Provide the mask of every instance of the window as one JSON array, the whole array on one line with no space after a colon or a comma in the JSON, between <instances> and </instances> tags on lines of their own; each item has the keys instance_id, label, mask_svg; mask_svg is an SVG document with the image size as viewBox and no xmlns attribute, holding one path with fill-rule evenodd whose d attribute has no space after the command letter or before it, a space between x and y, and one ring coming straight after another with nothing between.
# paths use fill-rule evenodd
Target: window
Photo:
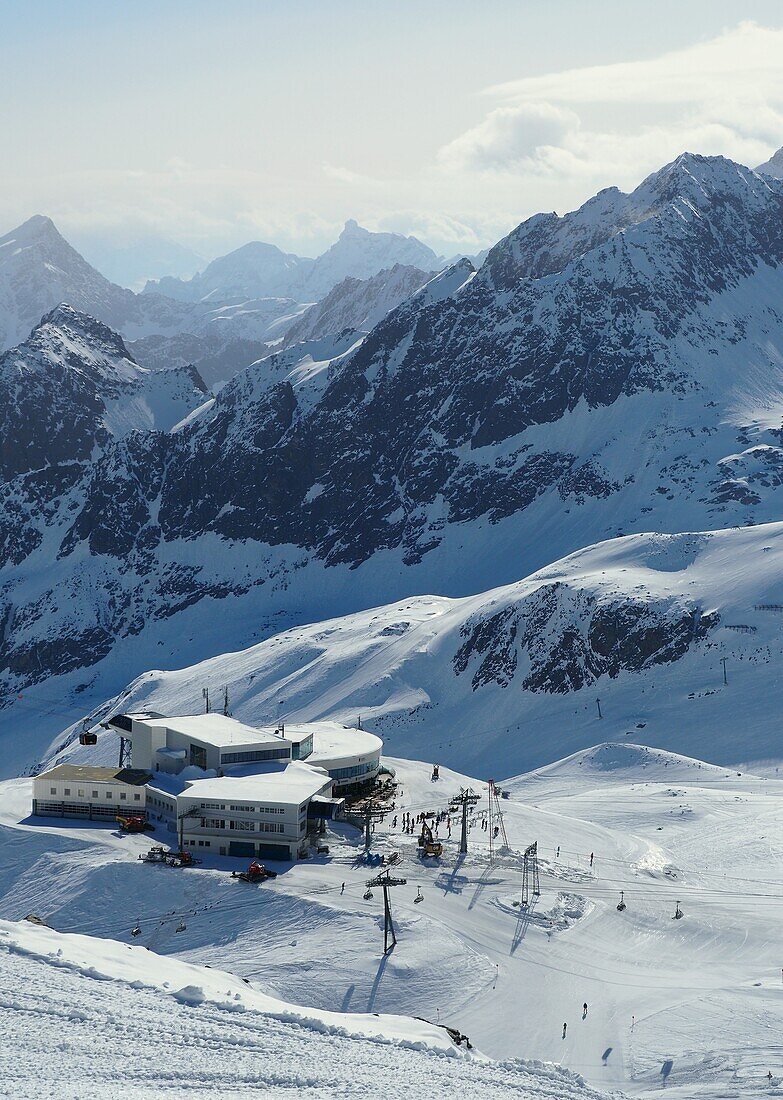
<instances>
[{"instance_id":1,"label":"window","mask_svg":"<svg viewBox=\"0 0 783 1100\"><path fill-rule=\"evenodd\" d=\"M190 765L205 769L207 768L207 756L206 749L197 745L191 743L189 747L189 761Z\"/></svg>"},{"instance_id":2,"label":"window","mask_svg":"<svg viewBox=\"0 0 783 1100\"><path fill-rule=\"evenodd\" d=\"M98 798L98 791L96 790L92 790L91 795L94 799Z\"/></svg>"},{"instance_id":3,"label":"window","mask_svg":"<svg viewBox=\"0 0 783 1100\"><path fill-rule=\"evenodd\" d=\"M106 791L106 797L107 799L111 799L112 795L111 796L111 791Z\"/></svg>"},{"instance_id":4,"label":"window","mask_svg":"<svg viewBox=\"0 0 783 1100\"><path fill-rule=\"evenodd\" d=\"M70 788L65 788L64 791L64 795L66 796L70 796L71 793Z\"/></svg>"},{"instance_id":5,"label":"window","mask_svg":"<svg viewBox=\"0 0 783 1100\"><path fill-rule=\"evenodd\" d=\"M141 797L140 793L134 793L134 801L140 801Z\"/></svg>"},{"instance_id":6,"label":"window","mask_svg":"<svg viewBox=\"0 0 783 1100\"><path fill-rule=\"evenodd\" d=\"M377 761L371 761L366 763L350 767L333 769L329 770L330 777L336 780L341 780L356 777L368 773L377 767Z\"/></svg>"},{"instance_id":7,"label":"window","mask_svg":"<svg viewBox=\"0 0 783 1100\"><path fill-rule=\"evenodd\" d=\"M125 792L121 792L119 798L120 796L120 800L125 800L127 799L127 795Z\"/></svg>"},{"instance_id":8,"label":"window","mask_svg":"<svg viewBox=\"0 0 783 1100\"><path fill-rule=\"evenodd\" d=\"M85 797L85 793L83 789L79 789L78 792L78 796L81 797Z\"/></svg>"},{"instance_id":9,"label":"window","mask_svg":"<svg viewBox=\"0 0 783 1100\"><path fill-rule=\"evenodd\" d=\"M263 760L286 759L290 759L290 751L288 745L287 747L262 750L258 750L224 753L221 754L221 763L226 764L258 761Z\"/></svg>"},{"instance_id":10,"label":"window","mask_svg":"<svg viewBox=\"0 0 783 1100\"><path fill-rule=\"evenodd\" d=\"M201 818L201 824L202 828L218 829L221 830L225 829L225 821L221 819Z\"/></svg>"},{"instance_id":11,"label":"window","mask_svg":"<svg viewBox=\"0 0 783 1100\"><path fill-rule=\"evenodd\" d=\"M275 832L282 833L286 830L284 824L273 822L259 822L259 830L262 832Z\"/></svg>"},{"instance_id":12,"label":"window","mask_svg":"<svg viewBox=\"0 0 783 1100\"><path fill-rule=\"evenodd\" d=\"M255 831L255 822L248 820L231 820L229 823L230 829L238 831Z\"/></svg>"},{"instance_id":13,"label":"window","mask_svg":"<svg viewBox=\"0 0 783 1100\"><path fill-rule=\"evenodd\" d=\"M56 787L51 787L50 790L50 794L52 795L56 795L57 791Z\"/></svg>"}]
</instances>

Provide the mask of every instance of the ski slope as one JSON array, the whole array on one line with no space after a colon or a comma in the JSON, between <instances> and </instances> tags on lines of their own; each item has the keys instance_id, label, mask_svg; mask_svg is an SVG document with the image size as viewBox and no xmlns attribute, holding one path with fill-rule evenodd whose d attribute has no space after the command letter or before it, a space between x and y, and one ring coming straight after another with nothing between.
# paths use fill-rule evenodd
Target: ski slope
<instances>
[{"instance_id":1,"label":"ski slope","mask_svg":"<svg viewBox=\"0 0 783 1100\"><path fill-rule=\"evenodd\" d=\"M778 718L783 702L783 523L713 532L633 535L587 547L513 584L459 600L427 595L279 633L254 646L182 668L151 668L116 696L84 710L93 725L119 710L148 708L178 715L199 710L204 685L217 694L227 685L233 716L252 724L330 719L354 726L360 715L365 726L382 736L391 754L446 763L467 773L502 778L534 768L601 741L631 739L723 764L781 762ZM45 745L46 726L38 725L27 758L83 760L97 757L78 748L79 720ZM99 757L111 763L117 754L114 735L99 735ZM29 690L18 709L37 704L36 689Z\"/></svg>"},{"instance_id":2,"label":"ski slope","mask_svg":"<svg viewBox=\"0 0 783 1100\"><path fill-rule=\"evenodd\" d=\"M661 1091L688 1098L757 1096L773 1072L772 1094L781 1094L783 995L779 930L783 901L783 781L720 767L650 747L625 742L599 745L501 784L510 797L500 800L510 848L491 863L481 817L487 806L486 783L445 769L434 783L429 765L393 759L400 785L396 828L391 814L376 828L375 849L401 853L395 873L408 881L391 893L399 944L383 959L381 893L363 898L371 871L362 863L358 832L347 826L333 826L328 837L330 856L278 867L280 877L257 888L238 883L226 873L240 861L218 858L188 872L144 865L135 858L151 841L80 823L28 818L30 782L21 778L0 786L0 919L17 920L33 910L61 931L134 943L166 957L155 974L175 986L166 969L175 960L230 971L272 996L322 1012L349 1012L348 1028L363 1028L367 1012L406 1015L455 1026L506 1072L509 1058L555 1063L581 1076L594 1088L642 1096ZM458 829L440 826L445 856L427 866L417 856L416 837L400 832L400 813L443 809L462 786L470 785L479 795L466 858L457 853ZM541 893L527 911L520 910L522 850L535 840L539 844ZM457 1078L470 1096L472 1085L460 1061ZM441 1095L420 1082L416 1096ZM551 1095L571 1096L562 1082ZM616 911L622 889L628 909ZM130 933L137 921L142 933L135 941ZM685 916L672 919L678 901Z\"/></svg>"},{"instance_id":3,"label":"ski slope","mask_svg":"<svg viewBox=\"0 0 783 1100\"><path fill-rule=\"evenodd\" d=\"M597 1100L597 1094L576 1077L556 1067L515 1062L499 1065L453 1044L445 1030L424 1022L401 1018L300 1011L257 992L229 973L159 957L141 948L83 936L65 935L31 924L0 921L0 1016L4 1039L0 1059L4 1095L15 1098L153 1097L211 1094L223 1098L248 1095L325 1097L350 1096L448 1097L459 1087L465 1095L498 1098L515 1096L541 1100Z\"/></svg>"}]
</instances>

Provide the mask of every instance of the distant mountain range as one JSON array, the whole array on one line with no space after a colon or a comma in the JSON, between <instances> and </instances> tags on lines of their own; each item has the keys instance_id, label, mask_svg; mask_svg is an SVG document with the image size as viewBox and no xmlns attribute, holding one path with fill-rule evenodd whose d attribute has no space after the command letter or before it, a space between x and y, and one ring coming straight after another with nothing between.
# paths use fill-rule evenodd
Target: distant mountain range
<instances>
[{"instance_id":1,"label":"distant mountain range","mask_svg":"<svg viewBox=\"0 0 783 1100\"><path fill-rule=\"evenodd\" d=\"M334 301L333 321L310 314L308 338L250 364L168 430L141 425L126 435L109 430L92 391L83 397L86 440L78 455L43 457L45 440L29 440L30 459L9 471L0 512L0 672L8 689L61 674L64 689L98 677L119 688L135 670L190 662L249 644L286 626L434 591L457 598L509 583L585 546L631 532L705 530L775 521L780 517L783 468L783 182L724 159L682 155L627 195L609 188L569 215L535 215L495 245L478 271L466 259L426 281L365 333L351 326L373 319L358 290L344 331L324 333L347 317ZM58 360L58 369L81 376L91 355L89 321L83 320L83 348ZM212 307L157 298L169 308ZM11 406L21 398L9 388L1 399Z\"/></svg>"},{"instance_id":2,"label":"distant mountain range","mask_svg":"<svg viewBox=\"0 0 783 1100\"><path fill-rule=\"evenodd\" d=\"M147 284L146 291L160 293L184 301L234 301L271 296L291 297L299 301L317 302L345 278L368 279L397 264L435 271L442 266L434 252L416 238L394 233L373 233L359 226L356 221L349 219L335 244L315 260L284 253L275 246L260 242L251 242L232 252L211 262L203 271L189 280L166 278Z\"/></svg>"},{"instance_id":3,"label":"distant mountain range","mask_svg":"<svg viewBox=\"0 0 783 1100\"><path fill-rule=\"evenodd\" d=\"M413 239L393 234L373 234L349 222L337 243L316 261L287 257L273 246L254 242L213 263L192 283L162 279L159 285L171 293L165 295L148 288L140 295L107 280L61 236L51 219L37 215L0 239L0 352L25 339L41 318L62 302L87 313L123 334L138 361L155 369L172 365L195 364L210 385L226 381L241 367L268 353L303 311L346 277L361 280L415 257L435 261L434 253ZM381 317L371 291L365 293L366 308ZM204 293L193 291L197 282ZM394 305L401 298L390 296Z\"/></svg>"}]
</instances>

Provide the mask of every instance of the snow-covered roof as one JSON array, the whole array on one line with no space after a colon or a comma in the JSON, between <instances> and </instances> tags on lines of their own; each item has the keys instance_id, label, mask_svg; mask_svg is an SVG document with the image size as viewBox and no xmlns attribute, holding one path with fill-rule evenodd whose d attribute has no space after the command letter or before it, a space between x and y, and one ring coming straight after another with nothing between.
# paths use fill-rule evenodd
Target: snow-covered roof
<instances>
[{"instance_id":1,"label":"snow-covered roof","mask_svg":"<svg viewBox=\"0 0 783 1100\"><path fill-rule=\"evenodd\" d=\"M183 793L189 798L200 799L232 799L252 801L301 802L321 792L330 781L328 775L321 769L304 762L294 762L286 764L269 764L250 774L225 776L193 781Z\"/></svg>"},{"instance_id":2,"label":"snow-covered roof","mask_svg":"<svg viewBox=\"0 0 783 1100\"><path fill-rule=\"evenodd\" d=\"M312 730L314 735L313 752L308 758L308 763L316 764L321 760L341 759L350 756L369 755L382 749L383 745L381 738L366 731L347 727L335 722L321 722L298 728Z\"/></svg>"},{"instance_id":3,"label":"snow-covered roof","mask_svg":"<svg viewBox=\"0 0 783 1100\"><path fill-rule=\"evenodd\" d=\"M281 735L275 733L273 727L258 728L247 725L231 717L215 713L175 716L162 716L153 720L154 724L164 726L168 729L221 748L258 743L282 743Z\"/></svg>"}]
</instances>

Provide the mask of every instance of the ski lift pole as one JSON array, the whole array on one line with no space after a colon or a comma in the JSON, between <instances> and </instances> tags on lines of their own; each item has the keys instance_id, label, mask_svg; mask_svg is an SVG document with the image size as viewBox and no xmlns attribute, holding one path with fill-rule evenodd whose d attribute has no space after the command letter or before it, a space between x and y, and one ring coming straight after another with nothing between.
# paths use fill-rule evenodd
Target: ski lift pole
<instances>
[{"instance_id":1,"label":"ski lift pole","mask_svg":"<svg viewBox=\"0 0 783 1100\"><path fill-rule=\"evenodd\" d=\"M368 892L375 886L383 888L384 904L384 955L388 954L389 950L395 946L397 941L392 918L388 890L392 887L407 884L407 879L392 877L387 870L367 882Z\"/></svg>"}]
</instances>

